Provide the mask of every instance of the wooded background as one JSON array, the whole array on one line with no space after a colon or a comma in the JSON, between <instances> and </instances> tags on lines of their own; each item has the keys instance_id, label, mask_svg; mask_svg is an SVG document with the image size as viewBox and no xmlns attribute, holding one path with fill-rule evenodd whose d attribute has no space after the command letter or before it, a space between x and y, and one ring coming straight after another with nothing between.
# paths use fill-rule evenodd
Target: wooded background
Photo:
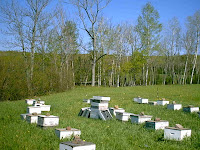
<instances>
[{"instance_id":1,"label":"wooded background","mask_svg":"<svg viewBox=\"0 0 200 150\"><path fill-rule=\"evenodd\" d=\"M25 6L22 6L19 1L12 0L1 6L1 14L3 17L3 22L7 24L7 28L4 33L13 37L12 41L8 41L7 44L20 50L17 51L0 51L0 101L7 100L14 100L47 94L54 92L60 92L72 88L77 85L88 86L86 85L99 86L125 86L166 84L199 84L200 73L200 63L198 56L200 33L200 11L197 11L193 16L189 16L186 20L184 29L179 23L178 18L174 17L166 25L159 23L159 12L153 7L151 3L147 3L142 9L137 21L136 25L124 23L113 25L111 20L104 18L101 12L109 4L110 0L79 0L67 1L77 9L77 14L82 25L79 28L77 22L69 19L60 3L55 9L50 11L45 9L49 4L50 0L25 0ZM80 30L84 30L88 34L89 38L86 42L80 35Z\"/></svg>"}]
</instances>

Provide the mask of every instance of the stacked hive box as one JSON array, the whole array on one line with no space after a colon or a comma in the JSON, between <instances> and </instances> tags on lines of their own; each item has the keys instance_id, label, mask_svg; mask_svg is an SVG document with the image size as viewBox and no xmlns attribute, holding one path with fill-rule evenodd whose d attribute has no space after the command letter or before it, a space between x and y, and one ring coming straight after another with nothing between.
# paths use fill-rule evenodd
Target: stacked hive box
<instances>
[{"instance_id":1,"label":"stacked hive box","mask_svg":"<svg viewBox=\"0 0 200 150\"><path fill-rule=\"evenodd\" d=\"M108 108L108 102L110 101L110 97L95 96L94 95L92 99L90 99L91 107L86 108L82 108L79 113L79 116L83 116L84 117L98 119L107 120L112 119L112 116Z\"/></svg>"}]
</instances>

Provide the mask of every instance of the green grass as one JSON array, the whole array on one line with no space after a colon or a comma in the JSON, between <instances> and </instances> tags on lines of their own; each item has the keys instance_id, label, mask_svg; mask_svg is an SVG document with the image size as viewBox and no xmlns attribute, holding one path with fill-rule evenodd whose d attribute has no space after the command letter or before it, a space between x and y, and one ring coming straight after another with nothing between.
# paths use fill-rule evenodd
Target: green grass
<instances>
[{"instance_id":1,"label":"green grass","mask_svg":"<svg viewBox=\"0 0 200 150\"><path fill-rule=\"evenodd\" d=\"M51 114L56 115L60 117L59 128L70 126L81 130L81 139L95 143L97 147L96 150L138 150L142 149L155 150L165 149L170 150L193 150L200 149L200 119L196 113L191 114L183 112L182 110L177 111L167 110L165 106L155 106L144 104L138 104L133 102L132 99L138 95L145 98L149 98L150 101L156 100L157 90L160 98L165 98L168 100L183 104L183 106L191 104L196 106L200 106L200 85L191 85L181 86L175 85L177 86L146 86L112 88L94 87L96 88L88 87L78 87L70 91L41 97L46 103L51 105ZM60 141L56 136L53 128L45 129L45 130L38 127L34 124L30 124L20 119L20 114L26 113L26 105L24 100L8 102L0 102L0 149L5 150L9 149L20 150L26 149L27 150L58 150ZM83 99L90 98L95 95L112 97L109 106L118 105L126 110L126 112L137 113L144 111L146 115L152 115L153 118L158 117L164 120L168 120L171 127L178 123L187 128L192 128L192 138L187 138L180 142L174 141L168 141L163 139L164 134L163 130L155 131L145 129L143 124L139 125L133 124L130 122L121 122L115 119L107 121L79 117L78 114L81 108L89 106L88 104L82 102ZM68 141L65 139L61 141Z\"/></svg>"}]
</instances>

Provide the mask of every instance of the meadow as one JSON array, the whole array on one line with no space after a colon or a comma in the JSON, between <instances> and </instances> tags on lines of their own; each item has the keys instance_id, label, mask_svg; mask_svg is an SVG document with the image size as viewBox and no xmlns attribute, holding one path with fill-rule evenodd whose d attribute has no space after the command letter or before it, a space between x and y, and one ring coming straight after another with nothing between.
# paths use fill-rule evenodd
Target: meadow
<instances>
[{"instance_id":1,"label":"meadow","mask_svg":"<svg viewBox=\"0 0 200 150\"><path fill-rule=\"evenodd\" d=\"M141 150L145 149L152 150L159 150L163 149L172 150L195 150L200 149L200 119L197 113L192 113L192 114L183 112L182 109L177 111L169 110L164 106L156 106L145 104L138 104L132 101L134 97L139 96L147 98L151 101L159 99L157 97L180 103L184 106L191 104L195 106L200 106L200 85L169 85L165 86L160 85L156 86L146 86L124 87L116 88L110 87L77 87L69 91L39 97L51 106L50 114L58 116L60 119L58 128L63 128L70 126L81 130L81 139L86 141L95 143L97 150ZM20 114L26 113L26 108L27 106L24 100L20 100L16 101L8 101L0 102L0 150L59 150L59 142L70 140L70 139L59 140L59 139L55 134L54 128L42 129L36 126L36 124L28 124L27 122L20 119ZM181 124L183 127L192 129L192 134L191 138L186 138L182 141L174 141L164 140L164 131L162 130L155 131L145 129L144 124L137 125L130 122L122 122L115 119L115 116L112 120L106 121L85 118L77 116L82 107L90 106L89 104L83 103L82 99L90 98L95 95L100 96L108 96L112 98L109 104L110 108L115 106L113 105L117 105L121 108L125 108L126 112L137 113L143 112L148 115L152 115L154 120L157 117L169 121L170 126L175 126L175 124Z\"/></svg>"}]
</instances>

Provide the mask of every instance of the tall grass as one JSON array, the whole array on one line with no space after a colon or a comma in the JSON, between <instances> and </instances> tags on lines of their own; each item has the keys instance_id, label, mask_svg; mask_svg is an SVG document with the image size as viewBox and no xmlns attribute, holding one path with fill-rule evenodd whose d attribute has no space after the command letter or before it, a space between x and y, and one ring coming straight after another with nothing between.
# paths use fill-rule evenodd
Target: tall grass
<instances>
[{"instance_id":1,"label":"tall grass","mask_svg":"<svg viewBox=\"0 0 200 150\"><path fill-rule=\"evenodd\" d=\"M200 149L200 119L196 113L191 114L183 112L182 110L176 111L166 109L166 106L155 106L144 104L138 104L133 102L132 99L138 95L145 98L149 98L150 101L157 100L157 88L159 98L165 98L168 100L183 104L183 106L191 104L196 106L200 106L200 85L171 86L147 86L111 88L97 87L78 87L70 91L41 97L41 99L52 106L50 113L60 117L59 128L70 126L81 130L81 139L95 143L97 147L97 150L135 150L145 149L156 150L162 149L193 150ZM20 150L26 149L35 150L35 149L42 150L55 150L59 149L59 143L62 142L55 136L54 128L42 129L38 127L34 124L30 124L20 119L20 114L26 113L26 105L23 99L19 101L7 102L0 102L0 149L5 150L9 149ZM81 108L89 106L89 104L83 103L81 99L90 98L95 95L112 97L109 106L112 107L118 105L126 110L126 112L137 113L144 112L148 115L152 115L153 119L158 117L164 120L168 120L171 127L178 123L187 128L192 128L192 134L191 138L185 138L182 142L163 140L164 133L163 130L154 131L145 129L144 124L137 125L130 122L123 122L119 121L114 118L112 120L106 121L85 118L83 117L79 117L78 114ZM69 139L65 139L61 141L67 141Z\"/></svg>"}]
</instances>

